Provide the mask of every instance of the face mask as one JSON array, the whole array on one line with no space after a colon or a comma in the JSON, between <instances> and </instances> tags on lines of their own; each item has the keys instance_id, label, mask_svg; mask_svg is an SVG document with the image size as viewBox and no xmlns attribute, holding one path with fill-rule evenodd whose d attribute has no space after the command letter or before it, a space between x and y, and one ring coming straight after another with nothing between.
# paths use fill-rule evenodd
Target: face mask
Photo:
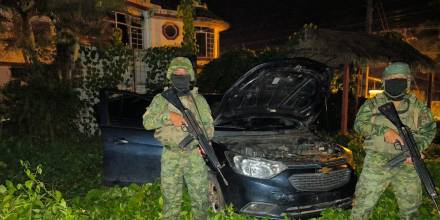
<instances>
[{"instance_id":1,"label":"face mask","mask_svg":"<svg viewBox=\"0 0 440 220\"><path fill-rule=\"evenodd\" d=\"M190 76L188 75L177 75L173 74L172 76L171 74L171 80L172 84L179 92L184 93L188 93L190 89Z\"/></svg>"},{"instance_id":2,"label":"face mask","mask_svg":"<svg viewBox=\"0 0 440 220\"><path fill-rule=\"evenodd\" d=\"M385 80L385 94L390 98L397 101L402 100L406 93L407 86L408 84L407 79L388 79L390 80Z\"/></svg>"}]
</instances>

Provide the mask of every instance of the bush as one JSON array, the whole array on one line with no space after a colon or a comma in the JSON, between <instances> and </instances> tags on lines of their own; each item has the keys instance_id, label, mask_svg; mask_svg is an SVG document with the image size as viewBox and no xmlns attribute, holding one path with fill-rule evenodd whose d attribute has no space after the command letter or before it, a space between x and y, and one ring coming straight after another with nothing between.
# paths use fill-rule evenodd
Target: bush
<instances>
[{"instance_id":1,"label":"bush","mask_svg":"<svg viewBox=\"0 0 440 220\"><path fill-rule=\"evenodd\" d=\"M76 219L80 220L85 219L149 219L149 220L162 219L162 213L163 200L161 196L160 187L157 183L149 183L141 185L131 184L133 185L122 187L117 186L111 187L104 187L91 190L83 197L76 197L70 201L63 198L61 192L54 190L48 190L43 182L36 178L44 172L40 164L34 171L29 170L29 162L20 162L24 168L27 179L22 183L14 185L11 181L6 181L6 185L0 185L0 219L60 219L65 220ZM216 214L209 210L209 219L221 220L224 219L239 220L256 219L235 213L231 206L225 210ZM190 209L191 205L187 193L184 196L183 208L181 212L181 219L189 220L192 219Z\"/></svg>"},{"instance_id":2,"label":"bush","mask_svg":"<svg viewBox=\"0 0 440 220\"><path fill-rule=\"evenodd\" d=\"M8 179L17 182L24 182L27 178L21 171L19 159L27 160L32 164L42 164L46 171L40 175L40 179L50 188L55 188L63 192L67 198L82 195L94 188L101 186L102 170L102 156L101 141L96 138L77 139L73 138L67 139L56 139L49 143L36 143L28 137L17 138L13 137L7 138L3 137L0 141L0 184Z\"/></svg>"},{"instance_id":3,"label":"bush","mask_svg":"<svg viewBox=\"0 0 440 220\"><path fill-rule=\"evenodd\" d=\"M201 92L205 92L223 93L232 86L239 77L255 66L258 62L256 54L253 51L245 49L235 49L222 54L220 58L212 61L205 65L197 80L197 84L199 87Z\"/></svg>"},{"instance_id":4,"label":"bush","mask_svg":"<svg viewBox=\"0 0 440 220\"><path fill-rule=\"evenodd\" d=\"M10 181L6 181L6 185L0 185L0 219L58 219L74 219L74 214L72 209L68 207L66 202L62 197L61 192L53 190L46 189L44 183L38 180L36 177L42 173L42 169L40 165L33 171L29 169L29 164L25 162L21 161L21 164L24 168L25 173L28 179L24 184L19 183L15 185Z\"/></svg>"},{"instance_id":5,"label":"bush","mask_svg":"<svg viewBox=\"0 0 440 220\"><path fill-rule=\"evenodd\" d=\"M85 197L78 197L73 200L73 206L79 210L83 210L81 215L87 219L152 219L150 220L160 219L161 215L160 211L162 207L163 201L161 197L160 188L158 184L149 184L137 185L133 184L126 187L113 187L90 190Z\"/></svg>"},{"instance_id":6,"label":"bush","mask_svg":"<svg viewBox=\"0 0 440 220\"><path fill-rule=\"evenodd\" d=\"M259 64L275 60L286 58L286 56L282 50L276 48L272 49L267 48L267 49L257 52L247 49L236 49L223 53L220 58L216 59L205 65L197 80L197 84L199 87L201 92L210 93L223 93L228 89L244 74L252 68Z\"/></svg>"},{"instance_id":7,"label":"bush","mask_svg":"<svg viewBox=\"0 0 440 220\"><path fill-rule=\"evenodd\" d=\"M73 89L76 82L72 80L59 80L55 68L51 65L36 64L34 65L25 67L18 69L13 69L12 75L16 79L7 83L1 91L3 100L3 118L9 119L8 126L8 131L13 135L25 135L47 140L53 139L56 136L64 136L71 135L77 131L75 121L78 113L82 106L82 103L79 98L79 94Z\"/></svg>"}]
</instances>

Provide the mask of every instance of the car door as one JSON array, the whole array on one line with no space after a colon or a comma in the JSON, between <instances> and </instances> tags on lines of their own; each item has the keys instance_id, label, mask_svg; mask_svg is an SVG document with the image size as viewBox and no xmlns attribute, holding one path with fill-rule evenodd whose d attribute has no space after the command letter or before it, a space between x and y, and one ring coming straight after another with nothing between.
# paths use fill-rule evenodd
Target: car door
<instances>
[{"instance_id":1,"label":"car door","mask_svg":"<svg viewBox=\"0 0 440 220\"><path fill-rule=\"evenodd\" d=\"M146 108L151 101L151 97L147 97L127 92L112 91L108 91L101 95L101 102L99 105L99 118L104 150L103 149L104 182L107 184L121 184L153 182L159 178L160 174L160 161L162 150L162 146L153 136L153 131L148 131L143 128L142 123L142 116Z\"/></svg>"}]
</instances>

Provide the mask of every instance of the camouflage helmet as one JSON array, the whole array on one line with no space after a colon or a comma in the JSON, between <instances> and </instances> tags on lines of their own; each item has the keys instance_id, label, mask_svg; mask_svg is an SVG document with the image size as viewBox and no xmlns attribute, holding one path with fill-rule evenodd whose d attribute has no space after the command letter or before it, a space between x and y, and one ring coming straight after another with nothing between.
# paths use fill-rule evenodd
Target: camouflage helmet
<instances>
[{"instance_id":1,"label":"camouflage helmet","mask_svg":"<svg viewBox=\"0 0 440 220\"><path fill-rule=\"evenodd\" d=\"M169 65L167 72L167 79L170 79L172 74L173 74L177 69L182 68L186 70L190 76L192 82L193 80L194 82L195 76L192 64L190 60L188 58L184 57L176 57L172 59Z\"/></svg>"},{"instance_id":2,"label":"camouflage helmet","mask_svg":"<svg viewBox=\"0 0 440 220\"><path fill-rule=\"evenodd\" d=\"M382 80L385 80L391 78L403 78L410 79L411 75L411 71L409 66L407 63L401 62L394 62L387 66L383 72L382 73Z\"/></svg>"}]
</instances>

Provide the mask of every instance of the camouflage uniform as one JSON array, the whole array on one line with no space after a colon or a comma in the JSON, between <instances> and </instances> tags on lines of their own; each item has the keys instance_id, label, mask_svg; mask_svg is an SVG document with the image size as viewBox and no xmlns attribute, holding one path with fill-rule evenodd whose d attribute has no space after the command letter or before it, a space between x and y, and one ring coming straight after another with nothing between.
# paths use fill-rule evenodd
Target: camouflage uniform
<instances>
[{"instance_id":1,"label":"camouflage uniform","mask_svg":"<svg viewBox=\"0 0 440 220\"><path fill-rule=\"evenodd\" d=\"M207 219L208 200L208 171L205 163L199 152L198 146L198 142L195 140L187 146L185 150L181 149L178 145L182 139L186 137L188 133L180 127L175 127L169 119L169 112L181 113L160 94L157 94L153 99L150 105L143 116L143 124L146 129L155 129L154 137L161 142L164 147L161 160L161 187L164 199L163 216L164 219L179 219L182 199L183 186L186 184L191 200L193 219L199 220L203 220ZM209 106L204 98L197 91L195 87L191 92L196 104L190 96L181 96L180 98L184 106L191 110L199 123L205 128L209 139L211 139L214 131L211 113ZM194 74L191 63L185 58L174 58L170 65L167 74L169 80L172 73L178 68L183 68L187 70L191 77L194 81Z\"/></svg>"},{"instance_id":2,"label":"camouflage uniform","mask_svg":"<svg viewBox=\"0 0 440 220\"><path fill-rule=\"evenodd\" d=\"M373 98L366 101L361 107L357 115L354 126L354 130L365 137L364 146L366 153L363 169L356 187L355 198L351 215L351 219L355 220L364 219L368 219L371 215L373 209L380 196L387 187L391 185L399 206L400 219L420 219L418 209L422 201L422 186L413 165L403 163L390 170L385 164L402 151L395 149L394 145L384 141L384 134L388 127L398 131L378 110L379 106L391 101L386 95L382 93ZM410 127L414 134L415 139L421 151L429 146L436 133L436 125L433 119L431 112L425 104L417 100L415 96L407 93L397 109L396 108L403 123ZM399 73L399 67L396 72L391 74Z\"/></svg>"}]
</instances>

